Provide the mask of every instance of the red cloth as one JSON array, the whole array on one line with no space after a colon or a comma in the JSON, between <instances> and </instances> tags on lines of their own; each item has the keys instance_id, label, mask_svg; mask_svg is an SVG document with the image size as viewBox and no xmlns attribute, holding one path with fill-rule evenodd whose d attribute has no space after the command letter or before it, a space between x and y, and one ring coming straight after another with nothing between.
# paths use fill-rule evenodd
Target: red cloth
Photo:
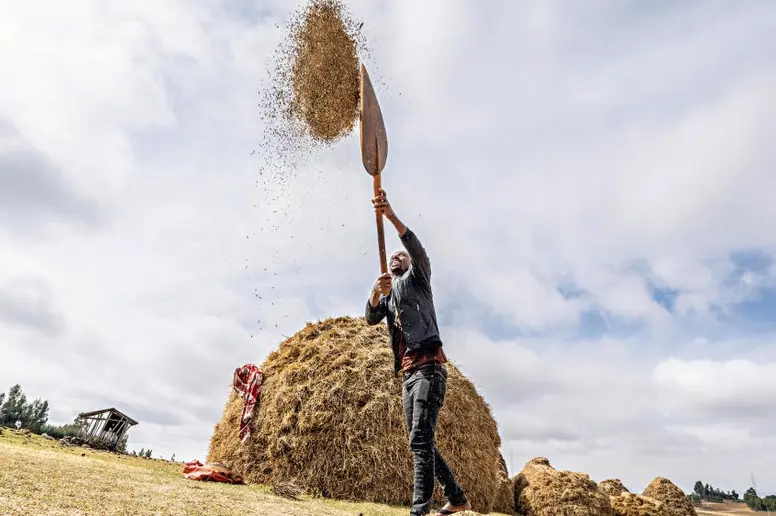
<instances>
[{"instance_id":1,"label":"red cloth","mask_svg":"<svg viewBox=\"0 0 776 516\"><path fill-rule=\"evenodd\" d=\"M232 484L244 484L244 479L239 473L232 471L222 465L216 464L211 464L205 465L195 459L194 461L186 462L184 468L184 477L193 480L221 482Z\"/></svg>"},{"instance_id":2,"label":"red cloth","mask_svg":"<svg viewBox=\"0 0 776 516\"><path fill-rule=\"evenodd\" d=\"M240 395L244 401L244 406L240 423L239 436L242 443L247 442L250 436L250 428L255 406L259 399L263 377L262 372L254 364L246 364L235 370L233 382L233 386L238 395Z\"/></svg>"}]
</instances>

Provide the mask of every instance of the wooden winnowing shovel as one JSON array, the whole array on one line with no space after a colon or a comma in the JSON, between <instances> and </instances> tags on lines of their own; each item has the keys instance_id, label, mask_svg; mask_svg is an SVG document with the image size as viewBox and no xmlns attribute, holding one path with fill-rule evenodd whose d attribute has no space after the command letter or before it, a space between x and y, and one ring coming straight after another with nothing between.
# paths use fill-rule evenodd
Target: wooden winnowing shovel
<instances>
[{"instance_id":1,"label":"wooden winnowing shovel","mask_svg":"<svg viewBox=\"0 0 776 516\"><path fill-rule=\"evenodd\" d=\"M360 78L360 137L362 160L365 169L373 178L374 197L378 197L381 187L381 174L387 158L387 136L381 111L368 72L362 63ZM382 215L377 214L376 219L381 272L386 274L387 270L383 221Z\"/></svg>"}]
</instances>

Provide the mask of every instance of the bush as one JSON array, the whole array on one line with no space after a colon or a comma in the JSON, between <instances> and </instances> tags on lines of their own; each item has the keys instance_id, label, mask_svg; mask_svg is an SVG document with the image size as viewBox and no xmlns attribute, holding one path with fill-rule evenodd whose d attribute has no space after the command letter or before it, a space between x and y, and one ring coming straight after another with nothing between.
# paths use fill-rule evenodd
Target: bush
<instances>
[{"instance_id":1,"label":"bush","mask_svg":"<svg viewBox=\"0 0 776 516\"><path fill-rule=\"evenodd\" d=\"M67 425L56 426L50 425L43 425L41 428L41 432L46 434L57 439L61 439L67 436L72 437L77 437L80 427L75 424L69 424Z\"/></svg>"}]
</instances>

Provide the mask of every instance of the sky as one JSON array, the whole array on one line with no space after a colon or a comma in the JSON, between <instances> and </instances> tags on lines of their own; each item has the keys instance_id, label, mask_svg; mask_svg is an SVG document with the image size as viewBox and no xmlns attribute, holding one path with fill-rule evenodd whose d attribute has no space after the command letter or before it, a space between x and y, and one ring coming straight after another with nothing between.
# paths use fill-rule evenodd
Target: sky
<instances>
[{"instance_id":1,"label":"sky","mask_svg":"<svg viewBox=\"0 0 776 516\"><path fill-rule=\"evenodd\" d=\"M776 238L776 174L776 57L776 5L769 0L597 1L592 2L436 0L350 1L352 16L362 20L371 51L365 60L379 95L390 141L383 184L398 216L419 236L430 255L440 328L447 354L490 404L501 433L505 458L513 475L532 457L545 456L558 468L587 472L597 481L615 477L636 493L660 475L690 492L696 479L743 494L755 476L760 494L776 492ZM171 0L162 3L79 0L63 3L31 0L0 5L0 391L19 382L28 397L49 399L52 424L70 423L78 412L114 406L141 422L130 433L129 447L180 460L206 459L209 437L227 399L234 369L247 362L259 364L282 341L312 320L361 313L379 268L369 178L361 167L357 132L288 169L266 174L258 91L265 85L273 51L285 36L284 25L301 1ZM388 250L401 244L387 225Z\"/></svg>"}]
</instances>

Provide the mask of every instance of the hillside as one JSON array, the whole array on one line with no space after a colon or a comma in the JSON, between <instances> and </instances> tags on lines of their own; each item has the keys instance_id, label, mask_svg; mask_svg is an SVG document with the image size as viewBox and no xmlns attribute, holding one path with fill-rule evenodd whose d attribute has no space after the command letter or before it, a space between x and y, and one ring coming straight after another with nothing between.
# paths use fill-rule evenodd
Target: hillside
<instances>
[{"instance_id":1,"label":"hillside","mask_svg":"<svg viewBox=\"0 0 776 516\"><path fill-rule=\"evenodd\" d=\"M182 476L183 464L114 454L87 449L63 447L57 442L34 435L27 437L21 432L3 428L0 444L0 515L19 516L44 515L246 515L306 516L312 514L326 516L404 516L408 510L373 504L346 503L304 497L299 502L274 496L268 486L242 486L187 480Z\"/></svg>"}]
</instances>

